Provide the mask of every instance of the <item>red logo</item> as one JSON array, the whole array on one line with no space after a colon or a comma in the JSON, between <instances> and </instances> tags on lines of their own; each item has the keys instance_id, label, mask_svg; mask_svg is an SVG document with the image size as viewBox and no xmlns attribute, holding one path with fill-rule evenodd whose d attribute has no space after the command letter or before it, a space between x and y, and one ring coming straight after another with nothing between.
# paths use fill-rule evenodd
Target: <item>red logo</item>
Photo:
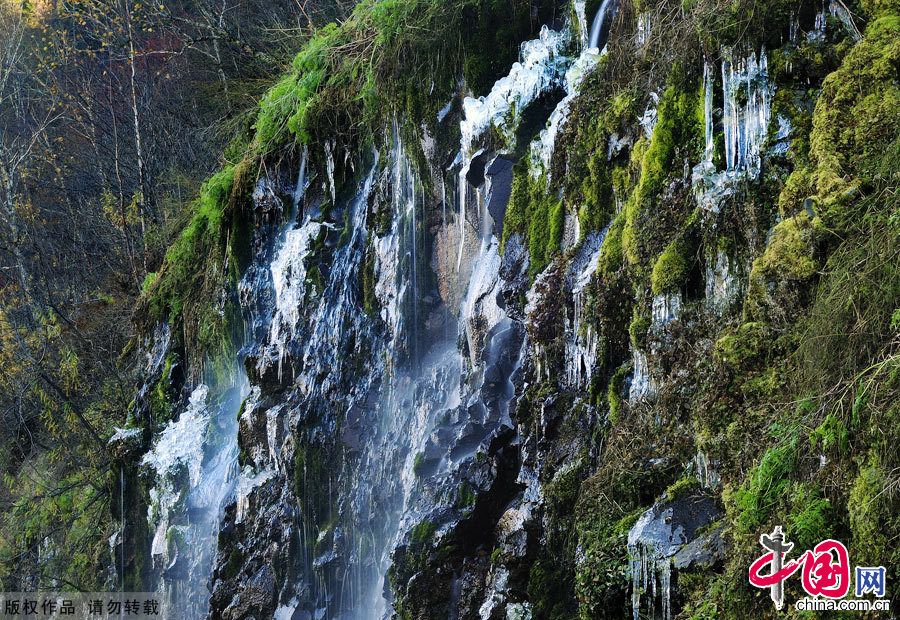
<instances>
[{"instance_id":1,"label":"red logo","mask_svg":"<svg viewBox=\"0 0 900 620\"><path fill-rule=\"evenodd\" d=\"M749 570L749 580L752 585L761 588L769 588L771 597L777 609L782 609L784 598L783 581L802 568L802 586L809 595L837 599L845 597L850 589L850 563L847 548L839 541L828 539L819 543L811 550L807 550L795 560L787 560L787 555L793 548L793 543L788 543L779 525L771 534L760 536L760 544L768 551L752 563ZM771 567L768 571L763 572L766 567Z\"/></svg>"}]
</instances>

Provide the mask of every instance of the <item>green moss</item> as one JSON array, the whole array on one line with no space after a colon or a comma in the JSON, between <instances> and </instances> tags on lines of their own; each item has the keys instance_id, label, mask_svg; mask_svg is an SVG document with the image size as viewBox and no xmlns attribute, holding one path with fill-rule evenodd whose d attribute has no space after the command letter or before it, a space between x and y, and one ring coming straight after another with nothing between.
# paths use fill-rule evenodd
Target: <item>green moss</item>
<instances>
[{"instance_id":1,"label":"green moss","mask_svg":"<svg viewBox=\"0 0 900 620\"><path fill-rule=\"evenodd\" d=\"M364 312L373 317L378 315L379 302L375 293L376 285L375 260L375 252L373 247L367 246L360 277Z\"/></svg>"},{"instance_id":2,"label":"green moss","mask_svg":"<svg viewBox=\"0 0 900 620\"><path fill-rule=\"evenodd\" d=\"M415 455L413 467L413 472L416 477L421 477L424 468L425 460L425 456L424 452L419 452Z\"/></svg>"},{"instance_id":3,"label":"green moss","mask_svg":"<svg viewBox=\"0 0 900 620\"><path fill-rule=\"evenodd\" d=\"M151 272L147 273L142 283L141 290L141 295L146 295L154 285L156 281L158 274L157 272Z\"/></svg>"},{"instance_id":4,"label":"green moss","mask_svg":"<svg viewBox=\"0 0 900 620\"><path fill-rule=\"evenodd\" d=\"M780 284L787 287L787 292L795 292L817 274L819 267L816 250L823 232L819 218L812 219L804 212L793 217L779 222L772 230L768 244L762 255L754 261L750 272L748 292L745 303L745 315L752 319L766 316L765 307L774 303L769 294ZM785 306L776 300L776 305Z\"/></svg>"},{"instance_id":5,"label":"green moss","mask_svg":"<svg viewBox=\"0 0 900 620\"><path fill-rule=\"evenodd\" d=\"M654 295L672 294L678 292L686 283L689 273L691 258L688 254L689 246L683 238L679 237L669 243L657 259L653 267L651 278L651 287Z\"/></svg>"},{"instance_id":6,"label":"green moss","mask_svg":"<svg viewBox=\"0 0 900 620\"><path fill-rule=\"evenodd\" d=\"M690 475L685 475L667 488L666 494L670 500L675 500L691 494L700 489L700 483L696 476Z\"/></svg>"},{"instance_id":7,"label":"green moss","mask_svg":"<svg viewBox=\"0 0 900 620\"><path fill-rule=\"evenodd\" d=\"M673 84L666 89L660 99L658 110L658 120L648 147L641 160L640 177L634 192L629 197L624 206L625 221L622 236L622 243L625 256L630 264L636 268L641 268L643 255L641 248L641 213L650 210L661 193L670 174L678 166L673 166L676 148L694 150L698 148L701 127L696 118L697 94L693 89L684 90Z\"/></svg>"},{"instance_id":8,"label":"green moss","mask_svg":"<svg viewBox=\"0 0 900 620\"><path fill-rule=\"evenodd\" d=\"M543 270L559 250L563 235L565 222L565 208L562 202L549 192L545 175L533 179L523 158L515 167L510 201L504 219L504 228L502 236L503 247L510 236L515 233L522 234L525 239L529 251L531 275L536 274Z\"/></svg>"},{"instance_id":9,"label":"green moss","mask_svg":"<svg viewBox=\"0 0 900 620\"><path fill-rule=\"evenodd\" d=\"M463 482L460 485L457 491L457 498L455 503L455 507L465 509L474 507L477 500L477 496L475 492L467 483Z\"/></svg>"},{"instance_id":10,"label":"green moss","mask_svg":"<svg viewBox=\"0 0 900 620\"><path fill-rule=\"evenodd\" d=\"M580 460L562 467L556 473L551 481L546 485L545 490L548 506L558 513L568 513L573 509L578 496L580 484L584 473L584 463Z\"/></svg>"},{"instance_id":11,"label":"green moss","mask_svg":"<svg viewBox=\"0 0 900 620\"><path fill-rule=\"evenodd\" d=\"M895 484L884 469L880 459L871 454L862 467L853 483L847 505L852 535L852 545L855 561L863 565L884 565L891 566L899 554L896 546L888 541L895 540L900 530L900 519L896 510L896 502L886 490Z\"/></svg>"},{"instance_id":12,"label":"green moss","mask_svg":"<svg viewBox=\"0 0 900 620\"><path fill-rule=\"evenodd\" d=\"M295 58L290 71L261 99L252 147L257 154L265 154L293 141L322 143L337 138L346 145L362 142L380 132L393 114L410 118L410 127L433 122L435 112L455 90L458 77L463 73L469 85L480 91L487 87L518 53L518 42L528 37L534 27L532 9L543 19L549 15L551 3L542 0L535 6L523 0L478 2L471 0L364 0L356 5L347 19L318 29Z\"/></svg>"},{"instance_id":13,"label":"green moss","mask_svg":"<svg viewBox=\"0 0 900 620\"><path fill-rule=\"evenodd\" d=\"M548 559L544 558L535 562L530 568L527 586L528 599L531 603L536 617L545 618L549 620L562 620L571 616L567 608L568 599L566 595L571 585L565 581L565 572Z\"/></svg>"},{"instance_id":14,"label":"green moss","mask_svg":"<svg viewBox=\"0 0 900 620\"><path fill-rule=\"evenodd\" d=\"M749 322L741 324L736 330L728 330L715 342L714 354L717 359L736 368L744 368L755 362L761 361L769 347L771 338L771 333L764 323Z\"/></svg>"},{"instance_id":15,"label":"green moss","mask_svg":"<svg viewBox=\"0 0 900 620\"><path fill-rule=\"evenodd\" d=\"M898 137L896 111L900 106L900 85L897 80L900 63L900 16L891 15L878 19L869 25L862 39L847 55L839 68L827 77L815 106L809 152L810 166L796 170L788 180L779 200L783 212L789 213L798 209L808 192L813 194L821 206L822 216L830 227L847 225L848 214L845 206L855 198L858 189L886 170L896 170Z\"/></svg>"},{"instance_id":16,"label":"green moss","mask_svg":"<svg viewBox=\"0 0 900 620\"><path fill-rule=\"evenodd\" d=\"M231 343L231 331L238 320L236 307L223 307L219 304L222 290L236 272L225 273L222 260L230 251L228 240L229 215L232 210L235 166L226 166L223 170L211 176L202 186L199 198L195 201L190 221L167 251L162 267L155 281L142 297L139 313L154 321L182 322L184 337L189 350L201 356L208 355L214 360L229 354Z\"/></svg>"},{"instance_id":17,"label":"green moss","mask_svg":"<svg viewBox=\"0 0 900 620\"><path fill-rule=\"evenodd\" d=\"M640 304L635 304L633 311L632 319L629 325L629 336L633 348L642 350L646 349L646 342L652 319L648 309Z\"/></svg>"},{"instance_id":18,"label":"green moss","mask_svg":"<svg viewBox=\"0 0 900 620\"><path fill-rule=\"evenodd\" d=\"M492 552L490 558L492 566L497 566L502 558L502 549L499 547L495 547Z\"/></svg>"},{"instance_id":19,"label":"green moss","mask_svg":"<svg viewBox=\"0 0 900 620\"><path fill-rule=\"evenodd\" d=\"M624 213L620 212L615 218L611 224L603 241L598 259L598 273L608 276L614 273L620 269L624 262L624 255L622 245L622 235L625 223L625 218Z\"/></svg>"},{"instance_id":20,"label":"green moss","mask_svg":"<svg viewBox=\"0 0 900 620\"><path fill-rule=\"evenodd\" d=\"M411 541L417 545L421 545L431 540L438 527L428 519L424 519L414 526L411 531L410 536Z\"/></svg>"},{"instance_id":21,"label":"green moss","mask_svg":"<svg viewBox=\"0 0 900 620\"><path fill-rule=\"evenodd\" d=\"M610 380L607 390L607 399L609 410L609 420L611 425L615 426L619 421L623 412L624 405L622 396L626 377L631 370L631 363L625 363L617 369Z\"/></svg>"},{"instance_id":22,"label":"green moss","mask_svg":"<svg viewBox=\"0 0 900 620\"><path fill-rule=\"evenodd\" d=\"M797 441L795 437L765 451L758 465L752 470L746 483L734 493L734 502L738 512L735 521L738 527L745 531L755 531L767 522L771 512L788 486L788 476L795 471L797 460Z\"/></svg>"}]
</instances>

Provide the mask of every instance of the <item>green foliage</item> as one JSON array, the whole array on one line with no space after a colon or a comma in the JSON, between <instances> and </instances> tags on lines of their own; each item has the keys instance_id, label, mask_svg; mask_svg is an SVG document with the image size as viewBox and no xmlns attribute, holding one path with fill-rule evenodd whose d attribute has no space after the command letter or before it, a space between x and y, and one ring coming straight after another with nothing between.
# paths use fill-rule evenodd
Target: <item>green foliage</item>
<instances>
[{"instance_id":1,"label":"green foliage","mask_svg":"<svg viewBox=\"0 0 900 620\"><path fill-rule=\"evenodd\" d=\"M412 529L410 535L410 540L415 544L422 545L430 541L436 531L437 527L434 523L427 519L424 519L415 525Z\"/></svg>"},{"instance_id":2,"label":"green foliage","mask_svg":"<svg viewBox=\"0 0 900 620\"><path fill-rule=\"evenodd\" d=\"M779 200L783 211L789 213L798 208L806 196L813 195L822 208L822 215L829 227L847 225L846 205L858 195L858 190L879 175L896 175L898 159L897 111L900 107L900 86L898 82L898 67L900 63L900 18L896 14L879 18L868 26L862 40L848 53L840 67L826 78L815 107L809 150L810 166L796 170L788 180Z\"/></svg>"},{"instance_id":3,"label":"green foliage","mask_svg":"<svg viewBox=\"0 0 900 620\"><path fill-rule=\"evenodd\" d=\"M849 432L844 422L833 412L827 415L825 419L810 435L810 444L813 449L820 447L823 452L829 453L833 452L844 453L849 449Z\"/></svg>"},{"instance_id":4,"label":"green foliage","mask_svg":"<svg viewBox=\"0 0 900 620\"><path fill-rule=\"evenodd\" d=\"M766 450L759 462L752 470L745 484L734 492L734 502L738 512L734 523L744 531L755 531L768 522L772 508L778 503L789 484L788 476L795 471L797 460L797 440L796 436Z\"/></svg>"},{"instance_id":5,"label":"green foliage","mask_svg":"<svg viewBox=\"0 0 900 620\"><path fill-rule=\"evenodd\" d=\"M692 257L688 255L689 247L685 239L679 236L667 245L654 264L651 276L651 288L654 295L672 294L678 292L685 284L688 276Z\"/></svg>"},{"instance_id":6,"label":"green foliage","mask_svg":"<svg viewBox=\"0 0 900 620\"><path fill-rule=\"evenodd\" d=\"M609 410L609 420L611 425L615 426L619 421L623 412L624 403L623 398L624 385L626 377L631 370L631 363L625 363L617 369L610 380L607 390L607 398Z\"/></svg>"},{"instance_id":7,"label":"green foliage","mask_svg":"<svg viewBox=\"0 0 900 620\"><path fill-rule=\"evenodd\" d=\"M693 89L685 90L673 84L666 89L660 99L658 109L658 120L648 147L641 159L640 176L636 188L626 201L623 210L625 218L622 236L622 245L629 264L638 269L642 268L641 233L641 214L650 211L661 193L673 169L673 163L677 149L686 149L690 152L697 149L702 125L698 123L696 113L698 102L697 94Z\"/></svg>"},{"instance_id":8,"label":"green foliage","mask_svg":"<svg viewBox=\"0 0 900 620\"><path fill-rule=\"evenodd\" d=\"M819 489L811 483L796 483L791 490L788 500L790 511L787 519L788 531L800 550L810 548L820 541L832 535L830 511L831 507L827 499L823 498Z\"/></svg>"},{"instance_id":9,"label":"green foliage","mask_svg":"<svg viewBox=\"0 0 900 620\"><path fill-rule=\"evenodd\" d=\"M565 215L565 208L562 202L548 191L545 175L533 179L524 160L515 166L510 201L504 218L503 243L514 233L523 234L529 250L531 275L539 274L549 263L554 254L558 252L564 231Z\"/></svg>"}]
</instances>

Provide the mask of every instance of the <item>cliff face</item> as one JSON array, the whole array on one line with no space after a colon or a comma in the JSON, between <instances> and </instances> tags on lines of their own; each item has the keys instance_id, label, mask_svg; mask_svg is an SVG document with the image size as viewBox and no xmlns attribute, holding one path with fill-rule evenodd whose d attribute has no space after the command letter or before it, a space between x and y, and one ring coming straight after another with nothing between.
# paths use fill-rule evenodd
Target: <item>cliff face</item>
<instances>
[{"instance_id":1,"label":"cliff face","mask_svg":"<svg viewBox=\"0 0 900 620\"><path fill-rule=\"evenodd\" d=\"M153 540L117 568L167 591L173 610L219 618L450 618L755 617L775 614L767 595L745 583L759 535L781 524L800 550L830 536L847 542L855 564L888 566L890 584L897 566L895 472L898 307L897 120L900 25L895 6L774 2L756 5L587 3L514 8L536 27L507 70L475 53L439 60L434 80L381 99L381 115L372 115L366 96L333 102L350 70L334 57L356 54L353 25L327 31L298 56L296 71L265 97L247 157L208 182L203 195L208 212L183 235L147 299L149 376L136 401L136 420L155 431L149 452L126 452L136 491L134 541ZM387 26L413 29L417 18L382 3L371 6L376 44L396 52L391 69L420 80L422 51ZM495 20L502 10L466 4L461 16ZM376 130L361 134L346 123L355 110ZM370 80L398 79L383 63ZM473 75L501 76L493 85L475 85ZM446 36L467 20L454 12Z\"/></svg>"}]
</instances>

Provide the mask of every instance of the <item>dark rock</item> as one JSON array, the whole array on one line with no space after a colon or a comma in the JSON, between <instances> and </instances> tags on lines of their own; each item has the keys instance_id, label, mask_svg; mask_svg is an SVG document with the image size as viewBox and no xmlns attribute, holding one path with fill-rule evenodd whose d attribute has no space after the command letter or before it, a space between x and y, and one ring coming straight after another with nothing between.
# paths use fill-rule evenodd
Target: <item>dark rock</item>
<instances>
[{"instance_id":1,"label":"dark rock","mask_svg":"<svg viewBox=\"0 0 900 620\"><path fill-rule=\"evenodd\" d=\"M511 195L513 176L513 161L503 156L498 156L491 161L484 174L490 179L490 191L487 197L487 209L493 221L493 232L498 238L502 236L505 213Z\"/></svg>"}]
</instances>

